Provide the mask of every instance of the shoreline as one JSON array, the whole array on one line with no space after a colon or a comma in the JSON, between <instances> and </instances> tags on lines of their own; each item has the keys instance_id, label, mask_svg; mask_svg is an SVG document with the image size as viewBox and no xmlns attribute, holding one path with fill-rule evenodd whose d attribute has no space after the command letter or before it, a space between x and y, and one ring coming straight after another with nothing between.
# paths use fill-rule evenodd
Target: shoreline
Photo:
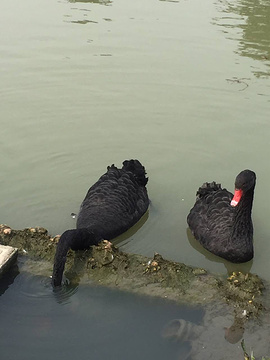
<instances>
[{"instance_id":1,"label":"shoreline","mask_svg":"<svg viewBox=\"0 0 270 360\"><path fill-rule=\"evenodd\" d=\"M263 303L263 291L266 285L257 275L249 273L245 274L238 272L225 279L210 273L203 269L164 259L161 254L156 254L151 258L135 254L129 254L121 251L113 244L110 249L102 241L98 246L94 246L89 250L75 252L69 249L65 268L65 272L70 279L71 283L86 274L90 281L100 285L140 294L168 299L181 304L198 305L207 305L213 303L219 303L229 307L237 321L245 322L249 319L258 317L261 313L267 311ZM41 227L34 227L21 230L15 230L6 225L0 225L0 244L18 248L19 256L27 256L33 259L43 259L53 263L55 251L59 236L51 237L46 229Z\"/></svg>"}]
</instances>

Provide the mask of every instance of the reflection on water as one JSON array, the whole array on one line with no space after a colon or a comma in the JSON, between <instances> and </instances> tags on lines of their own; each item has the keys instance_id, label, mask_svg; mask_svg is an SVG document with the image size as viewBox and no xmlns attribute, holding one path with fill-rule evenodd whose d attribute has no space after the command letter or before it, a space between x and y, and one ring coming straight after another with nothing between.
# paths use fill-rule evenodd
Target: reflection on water
<instances>
[{"instance_id":1,"label":"reflection on water","mask_svg":"<svg viewBox=\"0 0 270 360\"><path fill-rule=\"evenodd\" d=\"M163 328L162 333L162 338L170 340L174 342L183 342L190 341L199 337L199 336L202 332L204 330L203 326L198 325L186 320L182 319L173 319Z\"/></svg>"},{"instance_id":2,"label":"reflection on water","mask_svg":"<svg viewBox=\"0 0 270 360\"><path fill-rule=\"evenodd\" d=\"M163 338L169 340L173 342L184 342L198 340L202 336L203 332L207 332L207 327L193 323L184 319L173 319L164 327L161 334ZM243 337L245 329L245 318L235 318L233 324L229 327L224 327L224 337L229 343L234 344L238 343Z\"/></svg>"},{"instance_id":3,"label":"reflection on water","mask_svg":"<svg viewBox=\"0 0 270 360\"><path fill-rule=\"evenodd\" d=\"M84 25L88 23L93 23L97 24L99 22L88 20L79 20L75 21L66 21L68 22L78 24Z\"/></svg>"},{"instance_id":4,"label":"reflection on water","mask_svg":"<svg viewBox=\"0 0 270 360\"><path fill-rule=\"evenodd\" d=\"M113 244L118 246L118 248L119 248L129 242L132 241L132 238L141 227L145 224L149 217L149 210L150 212L149 208L144 215L141 218L133 227L128 230L123 234L117 237L113 240ZM150 210L152 206L150 202ZM120 244L121 242L121 246Z\"/></svg>"},{"instance_id":5,"label":"reflection on water","mask_svg":"<svg viewBox=\"0 0 270 360\"><path fill-rule=\"evenodd\" d=\"M213 19L215 24L221 26L224 30L224 32L229 39L237 40L238 44L238 48L237 53L244 57L248 57L261 62L265 65L264 70L261 70L255 63L252 69L252 71L257 77L268 76L270 75L270 5L268 1L254 0L224 1L222 0L216 4L222 15Z\"/></svg>"},{"instance_id":6,"label":"reflection on water","mask_svg":"<svg viewBox=\"0 0 270 360\"><path fill-rule=\"evenodd\" d=\"M19 273L19 269L17 264L14 264L5 275L3 274L0 275L0 296L4 294L7 289L12 285L15 279L18 275Z\"/></svg>"},{"instance_id":7,"label":"reflection on water","mask_svg":"<svg viewBox=\"0 0 270 360\"><path fill-rule=\"evenodd\" d=\"M107 6L112 4L113 2L110 0L67 0L71 3L91 3L96 4L105 5Z\"/></svg>"},{"instance_id":8,"label":"reflection on water","mask_svg":"<svg viewBox=\"0 0 270 360\"><path fill-rule=\"evenodd\" d=\"M245 274L249 273L252 267L253 263L253 258L251 261L244 263L232 263L224 259L213 254L204 248L195 238L192 234L191 230L188 227L186 231L187 233L187 237L190 244L194 249L203 255L210 261L216 262L219 263L223 263L227 271L227 275L231 275L233 271L234 272L241 272Z\"/></svg>"},{"instance_id":9,"label":"reflection on water","mask_svg":"<svg viewBox=\"0 0 270 360\"><path fill-rule=\"evenodd\" d=\"M160 0L158 1L170 2L175 3L179 3L179 0Z\"/></svg>"}]
</instances>

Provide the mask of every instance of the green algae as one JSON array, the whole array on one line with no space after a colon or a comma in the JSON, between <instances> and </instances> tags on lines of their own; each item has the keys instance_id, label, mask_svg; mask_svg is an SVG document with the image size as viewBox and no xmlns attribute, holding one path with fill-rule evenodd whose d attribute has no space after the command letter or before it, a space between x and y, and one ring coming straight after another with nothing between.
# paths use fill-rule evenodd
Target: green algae
<instances>
[{"instance_id":1,"label":"green algae","mask_svg":"<svg viewBox=\"0 0 270 360\"><path fill-rule=\"evenodd\" d=\"M68 252L65 270L65 274L71 274L71 283L75 273L80 277L86 277L89 281L106 286L115 287L121 290L174 300L179 303L186 303L196 305L220 302L230 306L234 311L236 319L240 319L241 323L252 317L256 317L263 311L262 294L264 287L263 281L256 275L252 274L233 273L227 280L208 273L203 269L192 267L184 264L166 260L159 254L154 254L153 258L148 258L140 255L124 253L113 245L109 246L106 242L101 242L98 246L94 246L89 250L76 252L70 251ZM0 243L18 248L21 255L26 255L34 259L43 259L53 263L56 246L60 236L51 237L46 229L39 227L16 230L10 228L6 225L0 225Z\"/></svg>"}]
</instances>

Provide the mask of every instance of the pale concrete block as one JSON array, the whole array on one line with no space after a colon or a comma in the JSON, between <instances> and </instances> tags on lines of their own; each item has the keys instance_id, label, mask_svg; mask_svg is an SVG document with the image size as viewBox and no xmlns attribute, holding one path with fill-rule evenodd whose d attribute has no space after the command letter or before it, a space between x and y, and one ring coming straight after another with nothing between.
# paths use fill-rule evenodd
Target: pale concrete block
<instances>
[{"instance_id":1,"label":"pale concrete block","mask_svg":"<svg viewBox=\"0 0 270 360\"><path fill-rule=\"evenodd\" d=\"M18 254L18 249L13 247L9 246L0 245L0 274L5 271L16 259Z\"/></svg>"}]
</instances>

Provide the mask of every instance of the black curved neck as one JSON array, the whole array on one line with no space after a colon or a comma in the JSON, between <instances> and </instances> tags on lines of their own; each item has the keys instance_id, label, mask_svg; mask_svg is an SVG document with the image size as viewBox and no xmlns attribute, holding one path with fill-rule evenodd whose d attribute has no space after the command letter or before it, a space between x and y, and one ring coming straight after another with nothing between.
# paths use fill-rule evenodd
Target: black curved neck
<instances>
[{"instance_id":1,"label":"black curved neck","mask_svg":"<svg viewBox=\"0 0 270 360\"><path fill-rule=\"evenodd\" d=\"M252 207L254 195L254 187L253 187L244 194L241 199L235 210L236 210L235 215L233 226L233 231L232 236L235 237L243 236L243 233L246 233L248 238L252 238L253 234L253 229L251 217Z\"/></svg>"},{"instance_id":2,"label":"black curved neck","mask_svg":"<svg viewBox=\"0 0 270 360\"><path fill-rule=\"evenodd\" d=\"M76 250L81 250L88 249L92 245L96 245L103 239L99 236L89 229L84 228L82 229L74 229L65 231L61 236L58 243L54 260L54 265L53 269L52 282L53 287L61 286L62 278L64 270L67 254L69 249Z\"/></svg>"}]
</instances>

